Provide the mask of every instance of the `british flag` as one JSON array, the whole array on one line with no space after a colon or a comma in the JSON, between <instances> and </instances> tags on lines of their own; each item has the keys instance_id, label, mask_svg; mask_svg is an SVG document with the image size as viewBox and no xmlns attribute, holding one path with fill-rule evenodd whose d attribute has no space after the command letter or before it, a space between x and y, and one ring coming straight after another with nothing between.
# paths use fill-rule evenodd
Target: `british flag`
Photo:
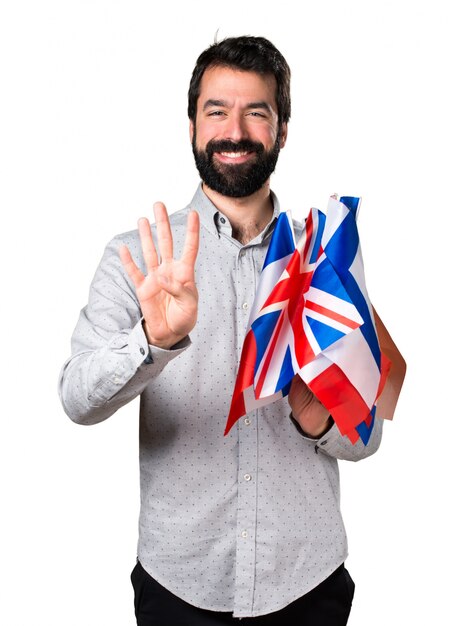
<instances>
[{"instance_id":1,"label":"british flag","mask_svg":"<svg viewBox=\"0 0 458 626\"><path fill-rule=\"evenodd\" d=\"M372 310L365 286L364 274L356 222L360 199L351 197L330 197L326 215L315 208L310 211L302 237L296 247L290 216L285 213L280 214L269 248L252 310L244 343L225 435L241 416L288 394L292 379L297 373L330 412L340 431L354 443L360 438L367 445L374 421L376 401L382 390L389 364L380 351Z\"/></svg>"}]
</instances>

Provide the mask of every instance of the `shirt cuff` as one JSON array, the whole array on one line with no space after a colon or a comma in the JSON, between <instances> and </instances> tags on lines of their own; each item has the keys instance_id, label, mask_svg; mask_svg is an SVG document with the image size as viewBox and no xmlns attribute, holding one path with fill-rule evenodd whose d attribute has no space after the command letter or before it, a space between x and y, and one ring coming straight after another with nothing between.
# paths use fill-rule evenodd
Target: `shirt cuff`
<instances>
[{"instance_id":1,"label":"shirt cuff","mask_svg":"<svg viewBox=\"0 0 458 626\"><path fill-rule=\"evenodd\" d=\"M143 318L141 318L133 330L131 336L131 342L133 350L137 350L140 355L138 365L166 364L170 360L177 356L192 344L189 336L187 336L168 349L163 349L148 343L146 335L143 328Z\"/></svg>"}]
</instances>

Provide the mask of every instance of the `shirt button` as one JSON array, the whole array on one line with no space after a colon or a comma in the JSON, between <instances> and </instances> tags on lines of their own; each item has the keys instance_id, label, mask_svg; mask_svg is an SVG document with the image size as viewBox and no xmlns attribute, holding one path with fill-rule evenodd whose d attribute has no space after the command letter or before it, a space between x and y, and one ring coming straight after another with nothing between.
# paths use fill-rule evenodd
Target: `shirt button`
<instances>
[{"instance_id":1,"label":"shirt button","mask_svg":"<svg viewBox=\"0 0 458 626\"><path fill-rule=\"evenodd\" d=\"M242 539L243 538L247 538L248 536L248 532L245 530L241 532Z\"/></svg>"},{"instance_id":2,"label":"shirt button","mask_svg":"<svg viewBox=\"0 0 458 626\"><path fill-rule=\"evenodd\" d=\"M245 425L247 425L247 426L251 424L251 422L250 418L245 418L244 421Z\"/></svg>"},{"instance_id":3,"label":"shirt button","mask_svg":"<svg viewBox=\"0 0 458 626\"><path fill-rule=\"evenodd\" d=\"M245 474L244 476L244 480L246 481L250 481L252 477L251 476L250 474Z\"/></svg>"},{"instance_id":4,"label":"shirt button","mask_svg":"<svg viewBox=\"0 0 458 626\"><path fill-rule=\"evenodd\" d=\"M226 219L224 217L220 217L220 222L221 224L225 224L226 223Z\"/></svg>"},{"instance_id":5,"label":"shirt button","mask_svg":"<svg viewBox=\"0 0 458 626\"><path fill-rule=\"evenodd\" d=\"M245 301L242 305L243 310L245 310L246 311L249 307L248 303L246 302Z\"/></svg>"},{"instance_id":6,"label":"shirt button","mask_svg":"<svg viewBox=\"0 0 458 626\"><path fill-rule=\"evenodd\" d=\"M245 249L242 249L239 254L240 257L244 257L246 253Z\"/></svg>"},{"instance_id":7,"label":"shirt button","mask_svg":"<svg viewBox=\"0 0 458 626\"><path fill-rule=\"evenodd\" d=\"M143 355L145 355L145 351L143 347L140 348L140 353Z\"/></svg>"},{"instance_id":8,"label":"shirt button","mask_svg":"<svg viewBox=\"0 0 458 626\"><path fill-rule=\"evenodd\" d=\"M113 377L113 381L116 385L117 384L120 382L120 379L116 376Z\"/></svg>"}]
</instances>

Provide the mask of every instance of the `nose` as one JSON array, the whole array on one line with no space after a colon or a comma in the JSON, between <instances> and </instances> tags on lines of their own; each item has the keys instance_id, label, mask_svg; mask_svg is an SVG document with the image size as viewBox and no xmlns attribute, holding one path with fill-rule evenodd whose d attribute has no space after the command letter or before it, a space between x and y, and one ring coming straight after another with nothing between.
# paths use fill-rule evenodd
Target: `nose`
<instances>
[{"instance_id":1,"label":"nose","mask_svg":"<svg viewBox=\"0 0 458 626\"><path fill-rule=\"evenodd\" d=\"M239 141L248 137L248 133L243 115L233 114L228 117L225 126L224 131L225 139L229 139L235 142Z\"/></svg>"}]
</instances>

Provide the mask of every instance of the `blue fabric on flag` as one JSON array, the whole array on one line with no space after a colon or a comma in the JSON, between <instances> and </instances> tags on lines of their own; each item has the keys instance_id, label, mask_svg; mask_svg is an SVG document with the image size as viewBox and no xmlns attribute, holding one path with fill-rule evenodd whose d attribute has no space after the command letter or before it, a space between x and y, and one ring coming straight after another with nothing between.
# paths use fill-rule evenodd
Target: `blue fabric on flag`
<instances>
[{"instance_id":1,"label":"blue fabric on flag","mask_svg":"<svg viewBox=\"0 0 458 626\"><path fill-rule=\"evenodd\" d=\"M282 311L274 311L260 317L253 322L252 326L252 330L255 336L256 346L256 359L255 370L257 370L269 343L279 317Z\"/></svg>"},{"instance_id":2,"label":"blue fabric on flag","mask_svg":"<svg viewBox=\"0 0 458 626\"><path fill-rule=\"evenodd\" d=\"M357 218L358 209L359 207L361 198L359 197L358 197L343 196L339 198L339 201L347 207L352 213L355 219Z\"/></svg>"},{"instance_id":3,"label":"blue fabric on flag","mask_svg":"<svg viewBox=\"0 0 458 626\"><path fill-rule=\"evenodd\" d=\"M312 276L311 287L314 287L330 294L344 301L351 303L352 301L342 283L332 264L328 258L324 258L316 268ZM326 249L326 255L327 253L327 247Z\"/></svg>"},{"instance_id":4,"label":"blue fabric on flag","mask_svg":"<svg viewBox=\"0 0 458 626\"><path fill-rule=\"evenodd\" d=\"M288 345L282 365L280 374L275 391L276 392L283 390L285 396L289 391L289 387L294 376L295 372L293 368L290 348ZM288 390L285 392L284 388L288 385Z\"/></svg>"},{"instance_id":5,"label":"blue fabric on flag","mask_svg":"<svg viewBox=\"0 0 458 626\"><path fill-rule=\"evenodd\" d=\"M269 264L293 253L296 247L288 217L288 215L284 212L280 212L276 223L265 259L263 269Z\"/></svg>"},{"instance_id":6,"label":"blue fabric on flag","mask_svg":"<svg viewBox=\"0 0 458 626\"><path fill-rule=\"evenodd\" d=\"M317 231L314 243L314 246L310 256L310 263L312 264L316 262L320 253L322 236L323 234L326 222L326 215L322 212L318 210L318 222Z\"/></svg>"},{"instance_id":7,"label":"blue fabric on flag","mask_svg":"<svg viewBox=\"0 0 458 626\"><path fill-rule=\"evenodd\" d=\"M307 316L307 320L315 338L319 345L322 351L343 337L346 334L326 324L314 319Z\"/></svg>"},{"instance_id":8,"label":"blue fabric on flag","mask_svg":"<svg viewBox=\"0 0 458 626\"><path fill-rule=\"evenodd\" d=\"M371 412L372 419L369 427L365 422L363 422L357 426L356 425L356 429L364 445L368 444L375 422L375 418L376 406L374 406Z\"/></svg>"}]
</instances>

